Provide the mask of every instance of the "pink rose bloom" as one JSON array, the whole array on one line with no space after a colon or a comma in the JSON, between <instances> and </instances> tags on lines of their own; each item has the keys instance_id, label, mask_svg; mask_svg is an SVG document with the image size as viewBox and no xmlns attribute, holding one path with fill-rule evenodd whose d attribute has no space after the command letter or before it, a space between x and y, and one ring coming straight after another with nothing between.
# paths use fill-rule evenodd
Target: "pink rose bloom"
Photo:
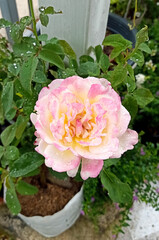
<instances>
[{"instance_id":1,"label":"pink rose bloom","mask_svg":"<svg viewBox=\"0 0 159 240\"><path fill-rule=\"evenodd\" d=\"M35 107L35 113L31 113L31 120L35 126L36 130L35 134L37 137L35 144L37 145L36 150L45 157L45 165L59 172L63 172L67 171L68 176L75 177L81 162L81 176L84 180L90 177L94 178L98 176L103 166L103 160L110 158L118 158L126 151L132 149L134 145L138 142L138 134L134 131L127 128L130 121L130 114L122 105L119 95L112 89L111 85L107 80L90 77L84 79L77 76L73 76L66 79L57 79L51 82L49 86L42 89Z\"/></svg>"}]
</instances>

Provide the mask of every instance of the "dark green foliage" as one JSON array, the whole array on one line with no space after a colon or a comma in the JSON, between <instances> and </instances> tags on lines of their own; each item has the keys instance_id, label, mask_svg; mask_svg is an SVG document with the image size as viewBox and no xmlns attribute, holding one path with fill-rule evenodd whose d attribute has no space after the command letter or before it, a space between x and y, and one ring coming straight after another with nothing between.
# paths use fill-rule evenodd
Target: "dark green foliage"
<instances>
[{"instance_id":1,"label":"dark green foliage","mask_svg":"<svg viewBox=\"0 0 159 240\"><path fill-rule=\"evenodd\" d=\"M108 196L106 192L107 191L103 191L102 185L99 178L93 179L92 180L91 178L84 182L84 195L83 210L85 214L89 216L92 221L97 225L97 216L104 213L104 205L106 201L107 199L108 201Z\"/></svg>"}]
</instances>

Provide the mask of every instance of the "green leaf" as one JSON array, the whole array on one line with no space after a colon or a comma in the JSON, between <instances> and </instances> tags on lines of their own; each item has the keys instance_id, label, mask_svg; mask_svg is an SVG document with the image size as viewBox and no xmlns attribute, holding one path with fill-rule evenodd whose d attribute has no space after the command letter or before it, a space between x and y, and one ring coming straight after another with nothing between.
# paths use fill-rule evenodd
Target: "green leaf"
<instances>
[{"instance_id":1,"label":"green leaf","mask_svg":"<svg viewBox=\"0 0 159 240\"><path fill-rule=\"evenodd\" d=\"M129 94L130 93L134 91L136 87L135 79L130 78L132 77L127 76L125 80L125 84L126 84Z\"/></svg>"},{"instance_id":2,"label":"green leaf","mask_svg":"<svg viewBox=\"0 0 159 240\"><path fill-rule=\"evenodd\" d=\"M133 95L135 98L139 106L144 107L152 101L154 100L154 98L150 90L145 88L138 88L138 89L134 91Z\"/></svg>"},{"instance_id":3,"label":"green leaf","mask_svg":"<svg viewBox=\"0 0 159 240\"><path fill-rule=\"evenodd\" d=\"M58 75L57 71L55 71L51 69L49 69L49 71L54 78L57 79L58 79Z\"/></svg>"},{"instance_id":4,"label":"green leaf","mask_svg":"<svg viewBox=\"0 0 159 240\"><path fill-rule=\"evenodd\" d=\"M108 36L104 39L104 40L102 44L102 45L107 46L111 46L119 48L119 47L124 49L128 48L132 48L132 42L131 42L127 40L119 34L112 34Z\"/></svg>"},{"instance_id":5,"label":"green leaf","mask_svg":"<svg viewBox=\"0 0 159 240\"><path fill-rule=\"evenodd\" d=\"M11 26L11 33L10 31L11 37L15 43L20 43L22 40L24 28L23 30L20 25L15 23L12 25Z\"/></svg>"},{"instance_id":6,"label":"green leaf","mask_svg":"<svg viewBox=\"0 0 159 240\"><path fill-rule=\"evenodd\" d=\"M49 43L45 45L44 45L42 49L42 50L46 50L49 51L54 54L64 55L64 52L62 47L58 44L55 44Z\"/></svg>"},{"instance_id":7,"label":"green leaf","mask_svg":"<svg viewBox=\"0 0 159 240\"><path fill-rule=\"evenodd\" d=\"M38 168L34 170L23 176L23 177L27 177L39 175L40 173L40 168Z\"/></svg>"},{"instance_id":8,"label":"green leaf","mask_svg":"<svg viewBox=\"0 0 159 240\"><path fill-rule=\"evenodd\" d=\"M50 43L53 44L58 44L59 42L59 40L55 37L52 38L46 41L46 44Z\"/></svg>"},{"instance_id":9,"label":"green leaf","mask_svg":"<svg viewBox=\"0 0 159 240\"><path fill-rule=\"evenodd\" d=\"M1 137L2 144L5 146L8 146L13 140L15 136L16 130L16 125L15 123L9 126L2 132Z\"/></svg>"},{"instance_id":10,"label":"green leaf","mask_svg":"<svg viewBox=\"0 0 159 240\"><path fill-rule=\"evenodd\" d=\"M16 126L17 126L15 135L17 139L20 139L27 125L28 119L27 117L20 115L19 115L16 122Z\"/></svg>"},{"instance_id":11,"label":"green leaf","mask_svg":"<svg viewBox=\"0 0 159 240\"><path fill-rule=\"evenodd\" d=\"M34 76L33 77L33 81L39 83L46 83L47 82L47 78L43 71L39 70L36 70Z\"/></svg>"},{"instance_id":12,"label":"green leaf","mask_svg":"<svg viewBox=\"0 0 159 240\"><path fill-rule=\"evenodd\" d=\"M141 43L138 48L140 50L145 52L149 54L151 54L152 51L146 43Z\"/></svg>"},{"instance_id":13,"label":"green leaf","mask_svg":"<svg viewBox=\"0 0 159 240\"><path fill-rule=\"evenodd\" d=\"M63 47L65 55L70 58L76 59L76 54L75 53L69 44L64 40L59 40L59 44Z\"/></svg>"},{"instance_id":14,"label":"green leaf","mask_svg":"<svg viewBox=\"0 0 159 240\"><path fill-rule=\"evenodd\" d=\"M4 154L1 159L1 164L3 169L4 167L4 169L9 165L9 161L4 157Z\"/></svg>"},{"instance_id":15,"label":"green leaf","mask_svg":"<svg viewBox=\"0 0 159 240\"><path fill-rule=\"evenodd\" d=\"M10 27L12 24L10 21L6 20L3 18L1 18L0 21L0 28L3 28Z\"/></svg>"},{"instance_id":16,"label":"green leaf","mask_svg":"<svg viewBox=\"0 0 159 240\"><path fill-rule=\"evenodd\" d=\"M0 167L1 180L4 184L4 181L6 184L8 177L8 172L5 168L4 170L2 165L2 168Z\"/></svg>"},{"instance_id":17,"label":"green leaf","mask_svg":"<svg viewBox=\"0 0 159 240\"><path fill-rule=\"evenodd\" d=\"M6 149L4 156L7 160L12 161L16 160L19 156L19 151L17 147L13 146L7 146Z\"/></svg>"},{"instance_id":18,"label":"green leaf","mask_svg":"<svg viewBox=\"0 0 159 240\"><path fill-rule=\"evenodd\" d=\"M120 55L120 53L124 51L128 48L132 48L132 43L124 38L119 34L112 34L108 36L104 39L103 44L103 45L108 46L113 46L114 48L111 53L110 58L113 59Z\"/></svg>"},{"instance_id":19,"label":"green leaf","mask_svg":"<svg viewBox=\"0 0 159 240\"><path fill-rule=\"evenodd\" d=\"M37 43L35 39L29 38L28 40L28 37L23 37L23 39L21 43L15 43L13 46L13 51L15 55L20 57L33 56L36 52L38 50L36 44L37 46Z\"/></svg>"},{"instance_id":20,"label":"green leaf","mask_svg":"<svg viewBox=\"0 0 159 240\"><path fill-rule=\"evenodd\" d=\"M106 54L102 53L99 60L99 65L103 72L106 72L108 69L110 65L109 58Z\"/></svg>"},{"instance_id":21,"label":"green leaf","mask_svg":"<svg viewBox=\"0 0 159 240\"><path fill-rule=\"evenodd\" d=\"M144 57L143 53L139 50L138 50L135 52L134 53L130 58L132 61L136 62L138 66L143 66L144 62Z\"/></svg>"},{"instance_id":22,"label":"green leaf","mask_svg":"<svg viewBox=\"0 0 159 240\"><path fill-rule=\"evenodd\" d=\"M104 162L104 167L107 168L113 165L116 165L119 161L119 159L115 159L111 158L113 159L106 159Z\"/></svg>"},{"instance_id":23,"label":"green leaf","mask_svg":"<svg viewBox=\"0 0 159 240\"><path fill-rule=\"evenodd\" d=\"M13 50L15 55L21 57L28 54L26 54L28 51L30 56L32 53L32 51L30 51L30 46L27 45L23 42L19 43L15 43L13 46Z\"/></svg>"},{"instance_id":24,"label":"green leaf","mask_svg":"<svg viewBox=\"0 0 159 240\"><path fill-rule=\"evenodd\" d=\"M46 42L48 38L48 35L46 34L42 34L38 36L38 40L41 41L42 41Z\"/></svg>"},{"instance_id":25,"label":"green leaf","mask_svg":"<svg viewBox=\"0 0 159 240\"><path fill-rule=\"evenodd\" d=\"M135 80L134 71L131 65L127 64L126 68L127 66L127 70L130 76L133 80Z\"/></svg>"},{"instance_id":26,"label":"green leaf","mask_svg":"<svg viewBox=\"0 0 159 240\"><path fill-rule=\"evenodd\" d=\"M14 83L15 90L15 94L20 97L27 97L29 100L30 96L29 93L25 90L24 89L21 84L19 80L19 78L17 78Z\"/></svg>"},{"instance_id":27,"label":"green leaf","mask_svg":"<svg viewBox=\"0 0 159 240\"><path fill-rule=\"evenodd\" d=\"M110 56L111 61L113 59L114 59L120 55L123 51L127 49L128 48L124 47L119 46L119 47L114 48L111 53Z\"/></svg>"},{"instance_id":28,"label":"green leaf","mask_svg":"<svg viewBox=\"0 0 159 240\"><path fill-rule=\"evenodd\" d=\"M131 189L128 184L121 182L114 174L109 171L105 169L104 169L101 174L101 181L103 185L108 191L109 196L112 200L113 202L122 203L126 203L130 205L132 204L132 200L133 194Z\"/></svg>"},{"instance_id":29,"label":"green leaf","mask_svg":"<svg viewBox=\"0 0 159 240\"><path fill-rule=\"evenodd\" d=\"M12 108L13 100L13 82L7 82L5 86L4 84L2 95L2 99L3 109L5 114Z\"/></svg>"},{"instance_id":30,"label":"green leaf","mask_svg":"<svg viewBox=\"0 0 159 240\"><path fill-rule=\"evenodd\" d=\"M7 189L6 196L6 202L8 207L13 215L17 215L21 210L21 207L17 196L15 190L11 188L12 189Z\"/></svg>"},{"instance_id":31,"label":"green leaf","mask_svg":"<svg viewBox=\"0 0 159 240\"><path fill-rule=\"evenodd\" d=\"M0 146L0 159L1 159L5 151L5 148L2 146Z\"/></svg>"},{"instance_id":32,"label":"green leaf","mask_svg":"<svg viewBox=\"0 0 159 240\"><path fill-rule=\"evenodd\" d=\"M48 15L46 15L42 13L40 15L40 20L42 25L46 27L47 27L48 23L49 23L49 19Z\"/></svg>"},{"instance_id":33,"label":"green leaf","mask_svg":"<svg viewBox=\"0 0 159 240\"><path fill-rule=\"evenodd\" d=\"M101 78L104 78L111 82L112 74L113 76L113 71L107 71L107 73L105 74L100 75L103 77Z\"/></svg>"},{"instance_id":34,"label":"green leaf","mask_svg":"<svg viewBox=\"0 0 159 240\"><path fill-rule=\"evenodd\" d=\"M18 99L16 102L16 107L20 109L21 108L23 107L24 99L22 98L23 99Z\"/></svg>"},{"instance_id":35,"label":"green leaf","mask_svg":"<svg viewBox=\"0 0 159 240\"><path fill-rule=\"evenodd\" d=\"M82 63L79 67L77 71L78 74L83 77L92 76L99 76L100 74L100 69L97 63L89 62L85 62L87 63Z\"/></svg>"},{"instance_id":36,"label":"green leaf","mask_svg":"<svg viewBox=\"0 0 159 240\"><path fill-rule=\"evenodd\" d=\"M42 156L35 152L29 152L22 155L21 156L21 157L14 162L13 163L10 170L10 176L15 177L20 177L25 175L29 173L37 168L43 164L44 160L44 158Z\"/></svg>"},{"instance_id":37,"label":"green leaf","mask_svg":"<svg viewBox=\"0 0 159 240\"><path fill-rule=\"evenodd\" d=\"M23 30L27 27L25 26L29 26L32 22L32 17L30 16L24 16L26 17L22 17L20 20L20 25L22 30L25 31Z\"/></svg>"},{"instance_id":38,"label":"green leaf","mask_svg":"<svg viewBox=\"0 0 159 240\"><path fill-rule=\"evenodd\" d=\"M12 74L14 75L12 76L17 76L20 70L20 66L19 63L12 63L14 64L9 64L8 67L8 71Z\"/></svg>"},{"instance_id":39,"label":"green leaf","mask_svg":"<svg viewBox=\"0 0 159 240\"><path fill-rule=\"evenodd\" d=\"M22 86L24 89L25 90L31 95L32 94L31 85L32 79L36 69L38 62L38 61L37 57L31 57L25 62L24 62L20 71L20 82Z\"/></svg>"},{"instance_id":40,"label":"green leaf","mask_svg":"<svg viewBox=\"0 0 159 240\"><path fill-rule=\"evenodd\" d=\"M78 68L78 64L76 60L75 59L71 59L70 57L69 62L69 68L74 69L76 72Z\"/></svg>"},{"instance_id":41,"label":"green leaf","mask_svg":"<svg viewBox=\"0 0 159 240\"><path fill-rule=\"evenodd\" d=\"M38 188L30 184L29 184L26 182L22 180L21 180L19 181L18 181L16 185L15 184L16 190L17 192L22 195L33 195L37 193L38 192Z\"/></svg>"},{"instance_id":42,"label":"green leaf","mask_svg":"<svg viewBox=\"0 0 159 240\"><path fill-rule=\"evenodd\" d=\"M54 14L55 12L54 8L52 6L50 6L48 7L44 10L45 15L46 14Z\"/></svg>"},{"instance_id":43,"label":"green leaf","mask_svg":"<svg viewBox=\"0 0 159 240\"><path fill-rule=\"evenodd\" d=\"M94 62L94 59L91 57L87 55L82 55L79 59L80 64L87 62Z\"/></svg>"},{"instance_id":44,"label":"green leaf","mask_svg":"<svg viewBox=\"0 0 159 240\"><path fill-rule=\"evenodd\" d=\"M51 50L43 49L42 49L39 54L39 58L41 58L43 60L53 64L54 65L62 69L65 69L64 63L63 62L61 58L61 57L56 54L52 52L49 51Z\"/></svg>"},{"instance_id":45,"label":"green leaf","mask_svg":"<svg viewBox=\"0 0 159 240\"><path fill-rule=\"evenodd\" d=\"M115 62L118 64L119 64L123 63L121 64L125 65L125 59L122 53L121 53L115 58Z\"/></svg>"},{"instance_id":46,"label":"green leaf","mask_svg":"<svg viewBox=\"0 0 159 240\"><path fill-rule=\"evenodd\" d=\"M126 96L122 103L126 109L127 109L131 116L132 121L133 121L138 111L138 105L136 100L133 96L129 95L126 95Z\"/></svg>"},{"instance_id":47,"label":"green leaf","mask_svg":"<svg viewBox=\"0 0 159 240\"><path fill-rule=\"evenodd\" d=\"M126 67L121 64L117 65L114 69L113 74L112 72L110 80L113 88L114 87L115 87L122 83L124 80L125 82L125 80L127 76L127 71Z\"/></svg>"},{"instance_id":48,"label":"green leaf","mask_svg":"<svg viewBox=\"0 0 159 240\"><path fill-rule=\"evenodd\" d=\"M148 41L149 37L148 39L148 27L146 26L140 30L136 35L136 43L135 48L139 48L137 47L142 43L146 41Z\"/></svg>"},{"instance_id":49,"label":"green leaf","mask_svg":"<svg viewBox=\"0 0 159 240\"><path fill-rule=\"evenodd\" d=\"M0 124L3 125L4 123L4 113L2 101L1 102L2 96L2 84L0 84Z\"/></svg>"},{"instance_id":50,"label":"green leaf","mask_svg":"<svg viewBox=\"0 0 159 240\"><path fill-rule=\"evenodd\" d=\"M77 75L77 74L74 69L68 68L64 70L60 70L59 68L58 74L58 78L62 78L63 79L67 78L71 76Z\"/></svg>"},{"instance_id":51,"label":"green leaf","mask_svg":"<svg viewBox=\"0 0 159 240\"><path fill-rule=\"evenodd\" d=\"M5 116L6 118L6 120L10 121L15 117L16 113L17 112L16 107L14 103L14 101L12 107L8 112L7 112Z\"/></svg>"},{"instance_id":52,"label":"green leaf","mask_svg":"<svg viewBox=\"0 0 159 240\"><path fill-rule=\"evenodd\" d=\"M100 59L103 52L103 50L101 46L102 45L99 45L95 47L95 53L97 61L98 63Z\"/></svg>"},{"instance_id":53,"label":"green leaf","mask_svg":"<svg viewBox=\"0 0 159 240\"><path fill-rule=\"evenodd\" d=\"M29 98L25 97L24 100L23 109L25 113L25 115L26 113L29 118L30 116L30 114L34 111L34 107L38 98L38 96L37 92L33 92L32 98Z\"/></svg>"},{"instance_id":54,"label":"green leaf","mask_svg":"<svg viewBox=\"0 0 159 240\"><path fill-rule=\"evenodd\" d=\"M55 177L58 179L63 179L63 180L68 178L68 176L66 172L58 172L54 171L50 168L49 167L49 172Z\"/></svg>"}]
</instances>

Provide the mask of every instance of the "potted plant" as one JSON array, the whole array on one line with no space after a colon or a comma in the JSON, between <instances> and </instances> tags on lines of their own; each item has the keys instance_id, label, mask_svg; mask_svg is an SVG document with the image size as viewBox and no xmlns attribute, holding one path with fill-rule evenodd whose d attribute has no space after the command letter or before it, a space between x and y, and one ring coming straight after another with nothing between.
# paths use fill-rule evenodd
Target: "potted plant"
<instances>
[{"instance_id":1,"label":"potted plant","mask_svg":"<svg viewBox=\"0 0 159 240\"><path fill-rule=\"evenodd\" d=\"M134 71L128 63L129 58L141 66L144 62L144 57L142 51L151 52L145 41L148 39L147 26L138 32L135 48L132 47L132 43L119 35L110 35L104 39L103 46L112 46L113 50L109 57L103 53L101 45L92 48L94 59L88 55L81 56L78 64L75 53L67 42L56 38L48 39L46 33L38 36L36 30L36 23L31 0L30 0L32 16L23 18L17 23L13 24L1 18L0 27L10 27L12 38L14 42L11 51L5 38L1 38L1 47L0 70L1 76L0 93L1 97L0 114L0 120L3 127L1 137L0 155L1 159L1 182L5 184L6 190L5 197L7 205L13 214L18 214L21 210L20 202L29 200L26 195L37 195L39 184L42 188L41 202L48 183L56 182L57 185L65 185L69 194L71 190L70 185L74 184L74 179L81 181L91 178L95 178L100 174L101 182L114 202L124 203L131 207L132 201L132 191L127 182L122 182L107 168L116 163L116 158L120 158L125 151L132 149L138 141L138 136L136 132L128 128L130 118L134 118L137 112L138 105L142 107L152 101L153 97L149 89L144 88L136 89ZM45 236L55 236L70 227L79 215L82 196L81 183L75 183L76 188L73 192L78 200L72 208L73 213L77 209L70 224L67 223L68 219L64 218L65 227L56 234L48 232L52 227L45 226L46 217L32 218L32 227L39 223L38 231ZM42 7L41 14L42 24L46 25L47 15L56 13L53 7ZM35 37L24 37L23 32L32 22L33 26L32 31ZM56 181L55 177L64 178L64 181ZM70 203L64 208L64 212L72 212L66 208ZM19 215L29 223L29 218ZM53 219L60 215L59 211L54 215ZM68 60L67 64L64 62L66 56ZM124 97L122 104L120 97ZM67 175L71 178L65 179ZM51 216L47 217L52 221Z\"/></svg>"}]
</instances>

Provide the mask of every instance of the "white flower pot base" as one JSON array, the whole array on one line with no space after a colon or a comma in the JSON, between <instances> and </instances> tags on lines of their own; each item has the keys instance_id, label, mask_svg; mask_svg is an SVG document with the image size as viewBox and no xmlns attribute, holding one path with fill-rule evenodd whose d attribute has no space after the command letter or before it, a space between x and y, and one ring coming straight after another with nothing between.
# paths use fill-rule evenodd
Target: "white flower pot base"
<instances>
[{"instance_id":1,"label":"white flower pot base","mask_svg":"<svg viewBox=\"0 0 159 240\"><path fill-rule=\"evenodd\" d=\"M43 216L37 216L27 217L22 214L18 214L19 217L32 228L38 232L42 235L46 237L53 237L57 236L63 232L71 227L76 221L80 215L81 207L82 209L83 193L83 186L82 186L80 191L67 203L63 209L56 213L52 215L41 217ZM6 187L4 190L4 198L5 200ZM44 205L45 208L45 204L48 204L46 202ZM32 204L34 203L29 203Z\"/></svg>"}]
</instances>

